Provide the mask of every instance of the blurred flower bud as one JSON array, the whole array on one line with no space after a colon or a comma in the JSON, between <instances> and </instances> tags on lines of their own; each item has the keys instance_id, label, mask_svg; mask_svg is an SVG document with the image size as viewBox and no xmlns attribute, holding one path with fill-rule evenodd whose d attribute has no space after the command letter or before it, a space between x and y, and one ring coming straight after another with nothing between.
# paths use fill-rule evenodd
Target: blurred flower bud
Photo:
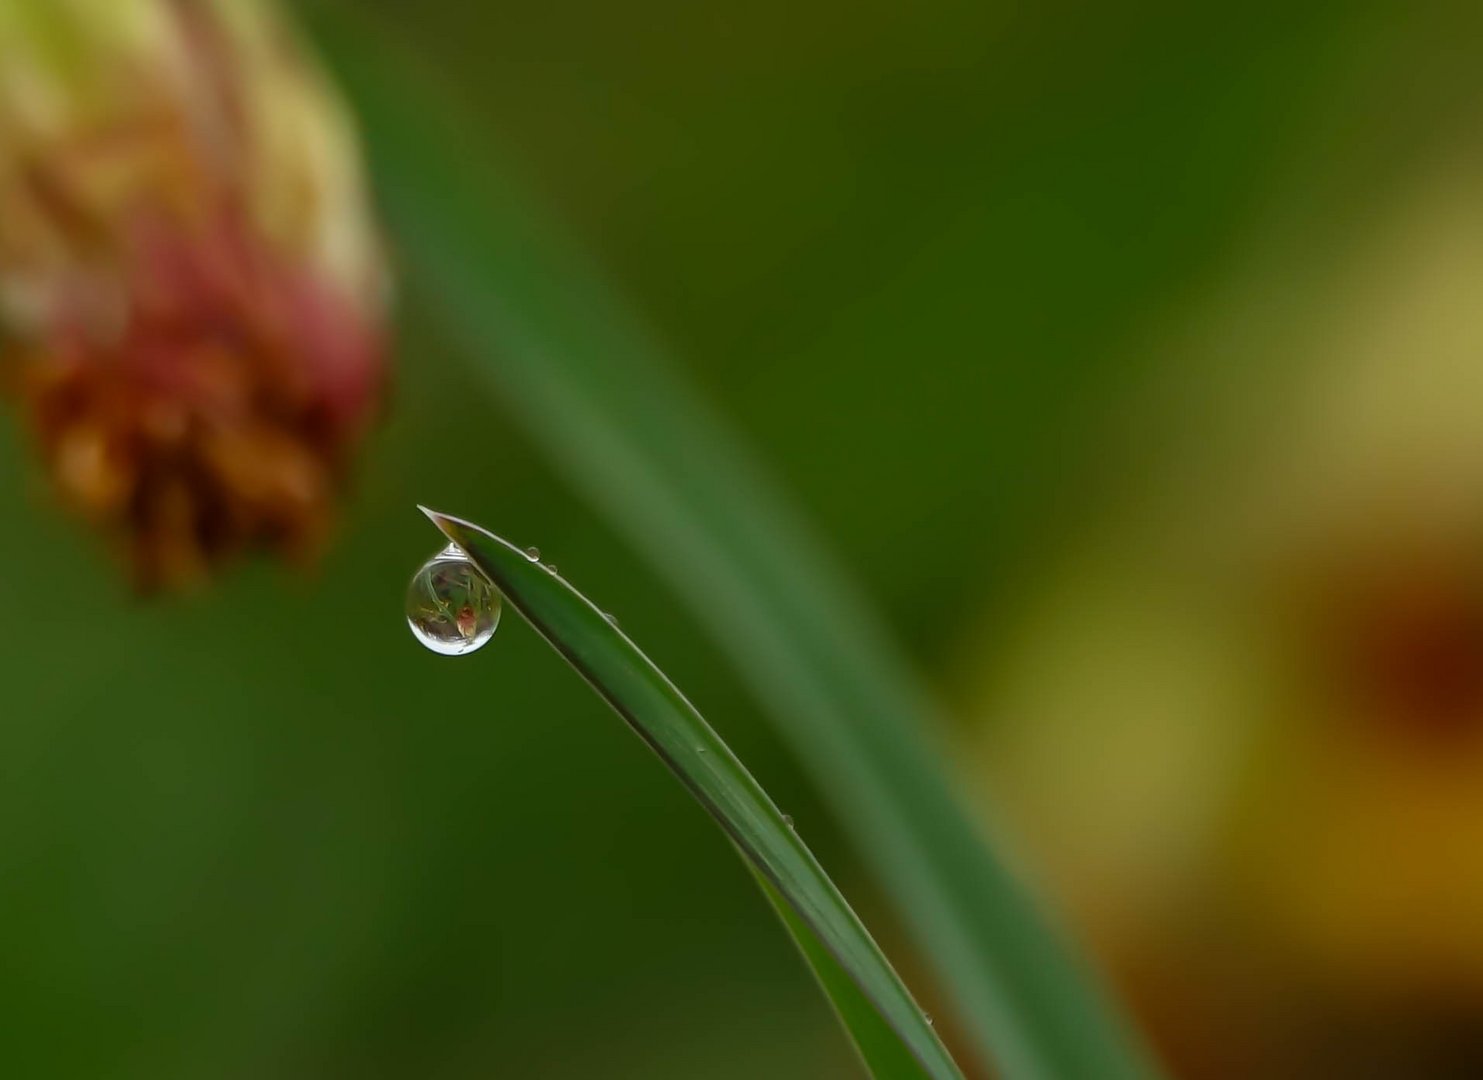
<instances>
[{"instance_id":1,"label":"blurred flower bud","mask_svg":"<svg viewBox=\"0 0 1483 1080\"><path fill-rule=\"evenodd\" d=\"M0 0L0 319L5 327L5 370L51 478L66 501L125 547L138 585L146 589L190 584L236 551L261 547L297 560L321 550L354 451L380 400L384 378L381 326L385 282L350 125L339 103L268 4L259 0Z\"/></svg>"}]
</instances>

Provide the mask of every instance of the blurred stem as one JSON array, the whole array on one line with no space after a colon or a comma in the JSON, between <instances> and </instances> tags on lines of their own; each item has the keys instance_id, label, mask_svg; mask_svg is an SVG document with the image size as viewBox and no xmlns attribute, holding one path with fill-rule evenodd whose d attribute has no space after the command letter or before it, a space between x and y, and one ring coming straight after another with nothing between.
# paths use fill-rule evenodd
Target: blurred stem
<instances>
[{"instance_id":1,"label":"blurred stem","mask_svg":"<svg viewBox=\"0 0 1483 1080\"><path fill-rule=\"evenodd\" d=\"M987 848L956 795L928 735L940 725L922 687L859 594L725 424L667 364L649 334L577 248L565 241L483 144L484 132L356 6L315 2L307 12L362 119L379 194L406 264L481 376L575 487L651 562L731 658L824 793L946 986L964 1027L1007 1077L1104 1080L1153 1074L1137 1038L1101 992L1083 962L1037 912L1029 896Z\"/></svg>"}]
</instances>

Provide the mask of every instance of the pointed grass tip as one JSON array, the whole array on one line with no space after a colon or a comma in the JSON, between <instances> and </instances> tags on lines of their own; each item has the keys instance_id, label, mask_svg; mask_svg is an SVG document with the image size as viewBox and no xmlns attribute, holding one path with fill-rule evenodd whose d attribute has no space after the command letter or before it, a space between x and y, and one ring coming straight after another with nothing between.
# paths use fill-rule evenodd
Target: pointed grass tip
<instances>
[{"instance_id":1,"label":"pointed grass tip","mask_svg":"<svg viewBox=\"0 0 1483 1080\"><path fill-rule=\"evenodd\" d=\"M493 539L499 539L487 530L467 520L437 511L418 503L417 507L445 537L456 545L463 546L459 537L469 537L476 534Z\"/></svg>"},{"instance_id":2,"label":"pointed grass tip","mask_svg":"<svg viewBox=\"0 0 1483 1080\"><path fill-rule=\"evenodd\" d=\"M433 524L441 529L445 521L449 520L448 516L432 509L422 504L416 504L418 510L424 514Z\"/></svg>"}]
</instances>

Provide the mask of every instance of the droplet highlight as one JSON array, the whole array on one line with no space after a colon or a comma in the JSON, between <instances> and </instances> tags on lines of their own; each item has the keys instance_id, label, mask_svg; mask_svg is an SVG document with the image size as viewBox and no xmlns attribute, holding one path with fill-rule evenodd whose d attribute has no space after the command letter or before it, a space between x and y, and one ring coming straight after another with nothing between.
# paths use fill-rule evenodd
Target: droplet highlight
<instances>
[{"instance_id":1,"label":"droplet highlight","mask_svg":"<svg viewBox=\"0 0 1483 1080\"><path fill-rule=\"evenodd\" d=\"M539 549L533 545L525 549L524 553L530 562L539 562L541 557Z\"/></svg>"},{"instance_id":2,"label":"droplet highlight","mask_svg":"<svg viewBox=\"0 0 1483 1080\"><path fill-rule=\"evenodd\" d=\"M415 638L424 646L435 653L452 656L473 652L488 642L498 627L503 597L457 545L450 544L432 557L414 574L407 589L405 611L407 622Z\"/></svg>"}]
</instances>

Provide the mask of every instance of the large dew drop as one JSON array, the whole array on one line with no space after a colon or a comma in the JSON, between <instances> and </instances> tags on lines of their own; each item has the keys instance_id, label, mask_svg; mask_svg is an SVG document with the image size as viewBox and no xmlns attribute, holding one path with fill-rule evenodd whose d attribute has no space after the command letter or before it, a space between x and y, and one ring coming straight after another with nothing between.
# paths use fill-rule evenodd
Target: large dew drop
<instances>
[{"instance_id":1,"label":"large dew drop","mask_svg":"<svg viewBox=\"0 0 1483 1080\"><path fill-rule=\"evenodd\" d=\"M462 655L476 650L489 641L498 626L502 605L502 596L456 545L451 544L427 561L411 579L406 596L406 618L413 635L428 649L442 655Z\"/></svg>"}]
</instances>

